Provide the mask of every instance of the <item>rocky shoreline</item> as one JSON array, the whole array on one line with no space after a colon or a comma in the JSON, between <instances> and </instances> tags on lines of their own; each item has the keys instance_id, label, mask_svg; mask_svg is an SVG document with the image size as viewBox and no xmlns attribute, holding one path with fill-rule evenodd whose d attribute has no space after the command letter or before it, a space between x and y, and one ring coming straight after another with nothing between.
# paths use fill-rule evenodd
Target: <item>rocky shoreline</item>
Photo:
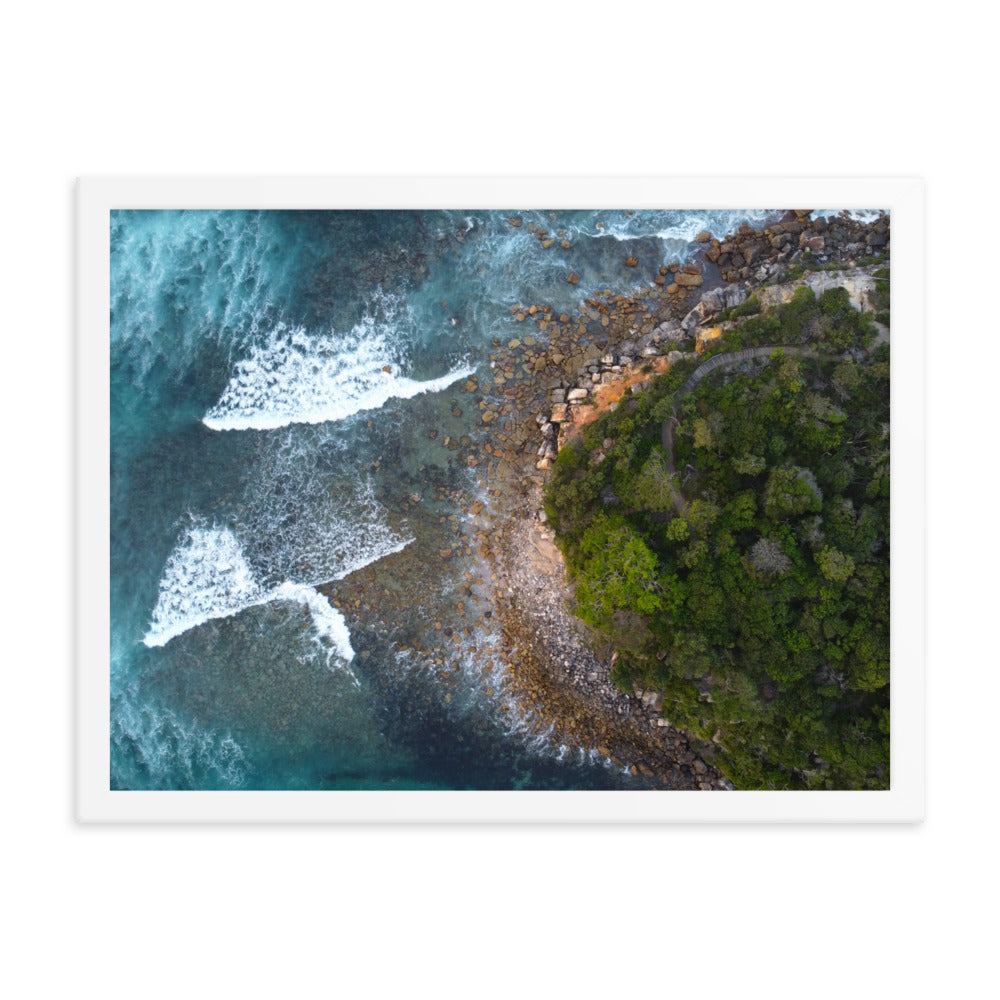
<instances>
[{"instance_id":1,"label":"rocky shoreline","mask_svg":"<svg viewBox=\"0 0 1000 1000\"><path fill-rule=\"evenodd\" d=\"M718 238L707 232L696 237L705 249L695 262L661 267L652 284L627 295L599 289L583 298L574 317L543 304L511 305L515 320L538 330L493 346L492 383L478 386L482 446L476 470L487 499L490 528L485 552L491 564L509 682L515 695L551 726L554 737L566 746L594 750L636 778L636 787L703 790L733 787L699 756L697 743L670 725L655 692L621 693L609 679L616 652L595 647L572 612L572 589L542 507L543 486L559 448L576 429L630 393L643 392L651 378L679 359L696 358L732 324L718 317L755 294L773 302L786 301L798 285L847 285L857 305L868 309L875 282L870 271L888 264L888 218L863 223L843 216L810 220L808 210L791 210L763 231L747 226ZM623 257L623 269L636 268L636 257ZM565 279L576 286L580 278L569 271Z\"/></svg>"}]
</instances>

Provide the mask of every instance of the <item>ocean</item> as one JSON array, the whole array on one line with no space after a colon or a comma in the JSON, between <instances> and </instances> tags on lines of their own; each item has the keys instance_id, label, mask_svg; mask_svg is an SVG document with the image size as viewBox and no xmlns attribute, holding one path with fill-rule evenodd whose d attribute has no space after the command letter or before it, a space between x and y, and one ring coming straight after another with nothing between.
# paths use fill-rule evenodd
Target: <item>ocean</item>
<instances>
[{"instance_id":1,"label":"ocean","mask_svg":"<svg viewBox=\"0 0 1000 1000\"><path fill-rule=\"evenodd\" d=\"M572 314L591 288L628 292L651 282L658 266L693 258L700 230L721 236L745 222L758 225L774 213L737 211L202 211L130 210L111 213L111 789L519 789L610 789L636 786L595 748L565 746L508 685L502 645L491 615L491 574L476 546L469 507L486 496L476 470L445 442L477 442L484 433L474 399L489 394L493 344L525 334L510 306L535 302ZM546 247L531 228L565 234ZM644 265L625 274L620 260L631 253Z\"/></svg>"}]
</instances>

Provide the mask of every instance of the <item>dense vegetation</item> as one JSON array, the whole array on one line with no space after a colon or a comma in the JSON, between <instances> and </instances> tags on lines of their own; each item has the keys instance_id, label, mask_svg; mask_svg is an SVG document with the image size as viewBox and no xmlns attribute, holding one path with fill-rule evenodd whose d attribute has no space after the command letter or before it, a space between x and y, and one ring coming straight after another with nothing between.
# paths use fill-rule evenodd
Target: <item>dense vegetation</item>
<instances>
[{"instance_id":1,"label":"dense vegetation","mask_svg":"<svg viewBox=\"0 0 1000 1000\"><path fill-rule=\"evenodd\" d=\"M742 324L726 334L721 350L768 344L799 345L800 349L712 372L687 393L676 393L695 366L676 364L646 390L586 426L561 449L546 491L546 509L575 580L579 615L618 656L613 675L620 687L662 691L665 717L703 741L702 753L740 788L885 788L889 779L889 345L874 346L874 328L838 288L819 297L802 287L789 304L762 314L751 299L734 317Z\"/></svg>"}]
</instances>

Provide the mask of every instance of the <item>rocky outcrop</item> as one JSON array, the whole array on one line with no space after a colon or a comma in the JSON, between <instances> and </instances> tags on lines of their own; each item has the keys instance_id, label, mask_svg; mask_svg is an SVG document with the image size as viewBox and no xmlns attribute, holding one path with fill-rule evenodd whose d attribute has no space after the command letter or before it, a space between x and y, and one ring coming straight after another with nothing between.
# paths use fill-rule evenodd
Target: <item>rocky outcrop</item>
<instances>
[{"instance_id":1,"label":"rocky outcrop","mask_svg":"<svg viewBox=\"0 0 1000 1000\"><path fill-rule=\"evenodd\" d=\"M754 284L781 279L783 271L809 254L821 264L840 261L851 268L858 259L888 252L890 227L888 216L866 223L842 215L811 219L812 210L794 210L785 214L778 223L760 230L744 225L736 232L720 240L713 239L705 257L718 266L722 279L729 283L741 282Z\"/></svg>"},{"instance_id":2,"label":"rocky outcrop","mask_svg":"<svg viewBox=\"0 0 1000 1000\"><path fill-rule=\"evenodd\" d=\"M685 316L681 323L682 330L689 334L697 327L716 317L724 309L731 309L743 303L749 295L748 290L744 287L736 285L730 285L716 288L703 294L697 305Z\"/></svg>"},{"instance_id":3,"label":"rocky outcrop","mask_svg":"<svg viewBox=\"0 0 1000 1000\"><path fill-rule=\"evenodd\" d=\"M815 271L805 274L802 278L792 282L762 287L755 290L753 294L764 309L790 301L796 289L803 286L808 287L818 296L829 289L841 287L846 289L853 307L865 312L875 312L875 307L872 297L876 287L877 280L872 273L885 265L880 264L861 268L830 271Z\"/></svg>"}]
</instances>

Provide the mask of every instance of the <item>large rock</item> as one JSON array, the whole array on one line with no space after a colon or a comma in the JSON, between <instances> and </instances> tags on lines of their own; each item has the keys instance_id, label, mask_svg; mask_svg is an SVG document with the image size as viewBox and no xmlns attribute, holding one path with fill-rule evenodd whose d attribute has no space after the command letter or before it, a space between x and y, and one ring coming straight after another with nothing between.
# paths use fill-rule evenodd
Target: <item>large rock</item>
<instances>
[{"instance_id":1,"label":"large rock","mask_svg":"<svg viewBox=\"0 0 1000 1000\"><path fill-rule=\"evenodd\" d=\"M589 394L587 388L574 388L569 391L567 395L567 400L570 402L579 401L585 399Z\"/></svg>"},{"instance_id":2,"label":"large rock","mask_svg":"<svg viewBox=\"0 0 1000 1000\"><path fill-rule=\"evenodd\" d=\"M712 327L697 331L695 348L697 353L702 354L710 345L714 345L722 335L722 331L720 327Z\"/></svg>"},{"instance_id":3,"label":"large rock","mask_svg":"<svg viewBox=\"0 0 1000 1000\"><path fill-rule=\"evenodd\" d=\"M853 308L861 310L872 310L873 306L871 299L877 280L863 270L846 270L844 271L818 271L807 273L801 281L763 287L756 289L754 295L765 310L790 301L796 290L803 285L811 289L817 297L828 289L843 287L847 290L850 302Z\"/></svg>"},{"instance_id":4,"label":"large rock","mask_svg":"<svg viewBox=\"0 0 1000 1000\"><path fill-rule=\"evenodd\" d=\"M551 423L562 423L567 421L569 408L567 404L563 403L558 403L553 406L550 418Z\"/></svg>"},{"instance_id":5,"label":"large rock","mask_svg":"<svg viewBox=\"0 0 1000 1000\"><path fill-rule=\"evenodd\" d=\"M685 316L681 323L683 330L689 334L697 327L712 319L723 309L731 309L745 301L748 296L747 290L742 286L736 285L718 287L704 294L696 306Z\"/></svg>"},{"instance_id":6,"label":"large rock","mask_svg":"<svg viewBox=\"0 0 1000 1000\"><path fill-rule=\"evenodd\" d=\"M681 287L699 287L705 282L701 274L691 274L685 271L680 271L674 276L676 284Z\"/></svg>"},{"instance_id":7,"label":"large rock","mask_svg":"<svg viewBox=\"0 0 1000 1000\"><path fill-rule=\"evenodd\" d=\"M654 329L654 334L659 335L661 341L674 342L682 340L685 336L685 332L681 322L675 319L671 319L662 323Z\"/></svg>"}]
</instances>

